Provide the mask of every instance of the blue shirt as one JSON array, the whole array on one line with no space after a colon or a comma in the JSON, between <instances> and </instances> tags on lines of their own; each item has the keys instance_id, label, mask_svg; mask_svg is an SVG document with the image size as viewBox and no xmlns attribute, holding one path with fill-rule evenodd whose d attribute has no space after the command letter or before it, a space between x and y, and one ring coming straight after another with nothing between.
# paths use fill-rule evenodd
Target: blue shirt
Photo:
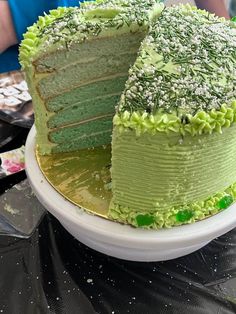
<instances>
[{"instance_id":1,"label":"blue shirt","mask_svg":"<svg viewBox=\"0 0 236 314\"><path fill-rule=\"evenodd\" d=\"M59 6L78 6L79 2L83 2L83 0L39 0L35 1L29 0L8 0L17 37L19 43L22 39L23 35L26 31L28 26L30 26L37 21L39 16L49 12L49 10L57 8ZM18 60L18 45L11 47L1 54L0 55L0 73L14 70L18 70L20 67Z\"/></svg>"},{"instance_id":2,"label":"blue shirt","mask_svg":"<svg viewBox=\"0 0 236 314\"><path fill-rule=\"evenodd\" d=\"M236 0L231 0L230 3L229 7L229 11L231 16L232 17L236 16Z\"/></svg>"}]
</instances>

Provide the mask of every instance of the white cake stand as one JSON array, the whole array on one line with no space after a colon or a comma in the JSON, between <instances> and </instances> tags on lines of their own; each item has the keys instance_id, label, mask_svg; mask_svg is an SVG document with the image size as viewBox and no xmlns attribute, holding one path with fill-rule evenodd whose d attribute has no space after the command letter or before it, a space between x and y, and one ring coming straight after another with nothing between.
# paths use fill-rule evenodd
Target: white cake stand
<instances>
[{"instance_id":1,"label":"white cake stand","mask_svg":"<svg viewBox=\"0 0 236 314\"><path fill-rule=\"evenodd\" d=\"M42 173L38 165L35 155L35 129L34 126L31 130L27 139L25 156L26 160L26 171L32 188L40 202L47 208L49 212L55 216L67 230L70 233L77 239L88 246L98 251L118 258L135 261L160 261L167 260L183 256L193 252L204 246L212 240L236 227L236 205L233 205L226 210L214 216L199 222L190 225L186 225L158 231L139 229L117 223L89 214L85 212L62 197L48 182Z\"/></svg>"}]
</instances>

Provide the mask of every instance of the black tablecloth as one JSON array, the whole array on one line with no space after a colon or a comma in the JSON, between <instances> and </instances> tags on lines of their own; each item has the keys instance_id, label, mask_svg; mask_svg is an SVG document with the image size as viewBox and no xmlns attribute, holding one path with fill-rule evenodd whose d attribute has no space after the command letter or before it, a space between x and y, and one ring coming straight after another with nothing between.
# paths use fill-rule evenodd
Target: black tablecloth
<instances>
[{"instance_id":1,"label":"black tablecloth","mask_svg":"<svg viewBox=\"0 0 236 314\"><path fill-rule=\"evenodd\" d=\"M121 314L125 313L142 314L229 314L236 313L236 229L213 241L202 249L190 255L171 261L151 263L140 263L125 261L106 256L93 250L78 242L62 227L58 221L49 214L47 214L31 238L26 240L4 236L0 236L0 313L13 314L42 314L46 313L67 314L89 314L98 313ZM0 182L0 193L14 184L25 179L25 173L5 178ZM26 134L25 130L16 143L24 141Z\"/></svg>"}]
</instances>

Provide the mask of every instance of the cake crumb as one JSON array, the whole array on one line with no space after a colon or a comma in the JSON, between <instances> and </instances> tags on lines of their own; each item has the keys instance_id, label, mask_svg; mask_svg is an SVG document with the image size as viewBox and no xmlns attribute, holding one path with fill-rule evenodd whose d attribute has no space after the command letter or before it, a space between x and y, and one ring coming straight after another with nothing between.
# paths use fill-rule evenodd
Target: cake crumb
<instances>
[{"instance_id":1,"label":"cake crumb","mask_svg":"<svg viewBox=\"0 0 236 314\"><path fill-rule=\"evenodd\" d=\"M93 279L89 279L91 278L87 279L87 283L93 283Z\"/></svg>"}]
</instances>

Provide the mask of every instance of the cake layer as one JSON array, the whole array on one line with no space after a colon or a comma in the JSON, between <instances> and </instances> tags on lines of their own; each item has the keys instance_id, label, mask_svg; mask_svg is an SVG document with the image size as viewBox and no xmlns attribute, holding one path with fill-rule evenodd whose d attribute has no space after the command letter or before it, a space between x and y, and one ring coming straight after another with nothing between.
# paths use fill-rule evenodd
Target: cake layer
<instances>
[{"instance_id":1,"label":"cake layer","mask_svg":"<svg viewBox=\"0 0 236 314\"><path fill-rule=\"evenodd\" d=\"M69 126L63 127L49 133L49 138L52 143L57 145L53 145L53 152L71 151L85 148L105 145L111 142L112 124L112 116L102 116L95 119L86 121L80 124L74 124Z\"/></svg>"},{"instance_id":2,"label":"cake layer","mask_svg":"<svg viewBox=\"0 0 236 314\"><path fill-rule=\"evenodd\" d=\"M53 72L45 76L44 74L41 80L40 78L41 74L37 74L37 68L36 70L35 77L38 81L37 88L41 98L46 99L52 97L60 91L60 93L69 89L89 82L105 76L114 75L117 73L128 73L128 69L134 62L136 58L138 49L141 41L144 37L144 33L132 33L128 34L123 34L118 36L103 38L96 38L87 42L86 46L80 43L77 44L77 59L72 62L68 56L66 66L53 70ZM87 59L83 58L84 53L87 53ZM59 55L64 52L59 50L57 53ZM53 59L55 53L50 57ZM118 40L119 45L116 44ZM88 51L93 51L92 53Z\"/></svg>"},{"instance_id":3,"label":"cake layer","mask_svg":"<svg viewBox=\"0 0 236 314\"><path fill-rule=\"evenodd\" d=\"M70 106L65 109L60 111L48 120L48 126L51 130L51 128L56 128L67 125L80 122L91 118L95 119L99 116L106 114L113 116L115 113L115 104L117 104L119 100L121 91L117 94L109 94L102 97L97 97L90 100L86 100L82 102L74 104Z\"/></svg>"},{"instance_id":4,"label":"cake layer","mask_svg":"<svg viewBox=\"0 0 236 314\"><path fill-rule=\"evenodd\" d=\"M50 109L54 109L56 112L48 116L48 120L47 125L50 129L59 127L67 125L89 119L99 116L107 114L114 115L115 111L115 105L117 104L124 86L126 77L120 76L122 77L116 76L118 77L113 77L109 80L105 80L94 82L90 84L77 88L67 93L51 99L47 106L48 108L50 104Z\"/></svg>"},{"instance_id":5,"label":"cake layer","mask_svg":"<svg viewBox=\"0 0 236 314\"><path fill-rule=\"evenodd\" d=\"M125 83L127 79L127 73L124 74L106 77L101 80L97 80L88 84L77 87L59 95L49 99L46 103L46 107L48 111L55 112L61 110L78 103L96 98L101 97L107 94L108 92L114 94L119 93L123 90Z\"/></svg>"},{"instance_id":6,"label":"cake layer","mask_svg":"<svg viewBox=\"0 0 236 314\"><path fill-rule=\"evenodd\" d=\"M90 147L90 148L95 147L106 145L106 144L111 142L111 129L109 130L95 133L95 131L92 135L88 136L85 136L73 139L74 140L68 140L64 142L54 146L50 146L51 152L52 153L57 153L74 151L84 149Z\"/></svg>"}]
</instances>

